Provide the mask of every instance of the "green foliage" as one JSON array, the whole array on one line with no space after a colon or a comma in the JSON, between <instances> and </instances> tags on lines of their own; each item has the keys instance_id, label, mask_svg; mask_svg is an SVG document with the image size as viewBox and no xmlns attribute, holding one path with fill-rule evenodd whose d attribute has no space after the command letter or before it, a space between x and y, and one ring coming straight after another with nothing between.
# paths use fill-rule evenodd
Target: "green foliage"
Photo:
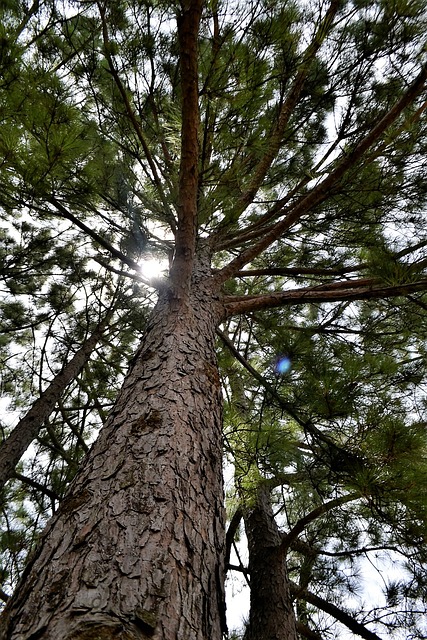
<instances>
[{"instance_id":1,"label":"green foliage","mask_svg":"<svg viewBox=\"0 0 427 640\"><path fill-rule=\"evenodd\" d=\"M426 382L424 348L425 332L414 317L412 325L406 323L416 308L415 303L403 302L399 308L389 303L348 305L302 310L280 310L259 314L246 323L230 324L229 330L239 351L264 379L264 385L254 381L249 372L233 363L229 351L221 361L229 394L226 406L227 443L234 456L235 484L234 505L237 495L249 509L256 499L256 489L260 482L281 488L274 492L274 509L281 527L285 533L321 504L356 491L361 499L326 512L305 526L299 541L307 546L304 552L297 546L290 553L289 567L294 583L308 582L311 591L341 606L345 597L357 602L351 614L356 618L361 614L369 617L369 603L365 602L361 583L368 562L382 575L390 561L404 574L397 590L391 583L382 596L378 594L378 606L389 613L389 629L412 628L415 634L423 629L410 610L424 606L419 601L426 583L419 573L426 560L424 550L427 531L426 471L426 423L416 418L425 412L423 395ZM273 371L277 354L287 354L292 363L291 371L281 376ZM300 612L311 627L319 624L315 608L302 607ZM410 559L411 569L405 568L405 558ZM416 589L413 582L415 573L419 578Z\"/></svg>"},{"instance_id":2,"label":"green foliage","mask_svg":"<svg viewBox=\"0 0 427 640\"><path fill-rule=\"evenodd\" d=\"M426 119L421 91L343 173L338 171L411 84L425 58L426 0L358 0L341 2L331 23L324 22L329 2L264 0L256 2L204 2L198 53L199 76L198 241L209 241L217 271L265 238L280 219L289 224L240 265L249 273L235 273L224 283L222 295L239 302L265 296L265 307L227 320L223 328L242 358L218 346L223 383L226 456L236 471L230 509L254 504L260 482L269 484L279 525L286 533L324 503L356 493L359 497L308 522L297 540L307 546L289 549L291 579L336 604L358 601L352 614L380 633L403 629L415 638L425 637L417 611L425 589L427 523L426 484L426 236ZM106 333L79 375L69 384L14 478L3 491L0 545L0 576L6 591L10 591L43 524L57 506L112 405L156 297L141 277L134 263L150 256L174 257L179 201L182 96L175 16L182 2L140 0L51 2L42 3L0 3L0 365L2 397L7 410L2 427L3 438L71 358L110 308L113 312ZM377 613L359 592L363 556L377 564L380 573L387 558L403 567L402 579L387 582ZM300 607L302 621L325 637L331 637L330 624L308 604ZM273 308L272 296L299 289L326 296L314 304L299 296ZM356 295L361 281L368 289L400 287L398 296L376 300ZM282 354L290 359L291 369L281 376L273 367ZM356 292L353 301L328 295L346 288ZM291 218L301 201L308 205L300 215Z\"/></svg>"}]
</instances>

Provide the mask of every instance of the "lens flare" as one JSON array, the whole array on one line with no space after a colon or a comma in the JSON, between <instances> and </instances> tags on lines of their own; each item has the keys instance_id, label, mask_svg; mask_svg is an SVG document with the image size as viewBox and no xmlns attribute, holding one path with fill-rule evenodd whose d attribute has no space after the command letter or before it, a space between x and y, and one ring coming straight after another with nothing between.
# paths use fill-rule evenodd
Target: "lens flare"
<instances>
[{"instance_id":1,"label":"lens flare","mask_svg":"<svg viewBox=\"0 0 427 640\"><path fill-rule=\"evenodd\" d=\"M289 357L285 355L283 356L279 356L276 360L274 367L274 370L277 375L283 375L289 372L291 368L291 361Z\"/></svg>"}]
</instances>

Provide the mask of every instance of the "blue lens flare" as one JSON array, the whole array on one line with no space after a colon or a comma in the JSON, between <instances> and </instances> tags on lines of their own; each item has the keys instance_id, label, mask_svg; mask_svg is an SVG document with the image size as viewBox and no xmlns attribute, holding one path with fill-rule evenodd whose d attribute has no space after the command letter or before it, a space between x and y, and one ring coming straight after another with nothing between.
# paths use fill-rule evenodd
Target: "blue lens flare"
<instances>
[{"instance_id":1,"label":"blue lens flare","mask_svg":"<svg viewBox=\"0 0 427 640\"><path fill-rule=\"evenodd\" d=\"M281 375L285 374L289 372L291 368L291 361L289 357L287 356L279 356L276 360L274 367L274 370L276 374Z\"/></svg>"}]
</instances>

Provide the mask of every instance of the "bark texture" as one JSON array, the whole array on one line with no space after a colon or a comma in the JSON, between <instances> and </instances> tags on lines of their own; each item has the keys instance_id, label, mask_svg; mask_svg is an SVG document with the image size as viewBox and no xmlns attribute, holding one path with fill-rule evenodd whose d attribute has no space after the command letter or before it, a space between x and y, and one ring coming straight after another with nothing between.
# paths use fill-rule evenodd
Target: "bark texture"
<instances>
[{"instance_id":1,"label":"bark texture","mask_svg":"<svg viewBox=\"0 0 427 640\"><path fill-rule=\"evenodd\" d=\"M5 640L88 640L92 639L219 640L222 634L223 598L224 519L222 494L221 395L214 349L215 327L218 316L212 304L213 295L195 282L192 295L183 302L163 293L154 312L149 329L135 359L113 411L57 514L46 530L17 590L17 594L8 604L0 626L0 639Z\"/></svg>"},{"instance_id":2,"label":"bark texture","mask_svg":"<svg viewBox=\"0 0 427 640\"><path fill-rule=\"evenodd\" d=\"M258 490L254 504L244 515L246 533L248 538L249 560L249 569L251 584L250 613L248 626L245 635L245 640L297 640L296 622L292 604L289 581L286 564L286 556L281 545L281 536L273 515L268 488L261 486Z\"/></svg>"}]
</instances>

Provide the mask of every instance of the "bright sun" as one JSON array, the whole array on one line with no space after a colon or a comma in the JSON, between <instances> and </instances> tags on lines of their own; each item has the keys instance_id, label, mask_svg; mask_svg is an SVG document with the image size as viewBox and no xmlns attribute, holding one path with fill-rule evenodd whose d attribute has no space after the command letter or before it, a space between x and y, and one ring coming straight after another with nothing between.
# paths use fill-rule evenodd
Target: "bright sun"
<instances>
[{"instance_id":1,"label":"bright sun","mask_svg":"<svg viewBox=\"0 0 427 640\"><path fill-rule=\"evenodd\" d=\"M141 275L148 279L155 278L160 278L165 275L167 268L167 261L154 258L150 258L142 261L140 267Z\"/></svg>"}]
</instances>

